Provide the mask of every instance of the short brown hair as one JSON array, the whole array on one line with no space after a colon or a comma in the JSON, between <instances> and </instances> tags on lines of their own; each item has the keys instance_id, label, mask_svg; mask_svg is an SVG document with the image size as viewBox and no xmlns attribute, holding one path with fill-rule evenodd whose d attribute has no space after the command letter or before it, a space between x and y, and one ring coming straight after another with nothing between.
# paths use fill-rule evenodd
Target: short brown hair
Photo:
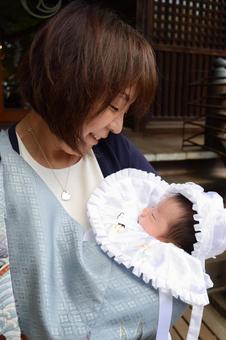
<instances>
[{"instance_id":1,"label":"short brown hair","mask_svg":"<svg viewBox=\"0 0 226 340\"><path fill-rule=\"evenodd\" d=\"M184 196L180 194L171 197L180 205L181 209L182 207L183 214L181 217L174 225L170 226L168 233L165 236L166 240L173 243L179 247L183 249L190 254L193 250L194 249L193 245L197 242L195 235L194 224L195 223L193 215L195 213L192 208L192 202L189 200Z\"/></svg>"},{"instance_id":2,"label":"short brown hair","mask_svg":"<svg viewBox=\"0 0 226 340\"><path fill-rule=\"evenodd\" d=\"M115 14L106 9L93 5L72 1L44 25L36 35L27 54L24 59L19 70L19 78L22 96L31 106L47 123L52 132L76 150L81 139L81 130L85 120L91 114L96 115L105 109L116 96L127 88L135 85L135 101L131 106L131 110L141 115L147 111L155 95L156 85L157 80L155 58L151 47L141 34L129 25L124 22ZM98 112L95 111L98 103Z\"/></svg>"}]
</instances>

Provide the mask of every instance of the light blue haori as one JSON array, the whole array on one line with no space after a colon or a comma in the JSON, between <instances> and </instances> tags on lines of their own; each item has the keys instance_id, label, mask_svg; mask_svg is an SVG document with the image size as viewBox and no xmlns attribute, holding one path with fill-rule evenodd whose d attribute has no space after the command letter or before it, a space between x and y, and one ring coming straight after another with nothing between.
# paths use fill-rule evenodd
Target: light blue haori
<instances>
[{"instance_id":1,"label":"light blue haori","mask_svg":"<svg viewBox=\"0 0 226 340\"><path fill-rule=\"evenodd\" d=\"M5 203L5 221L7 233L9 257L13 290L20 327L23 333L31 340L49 339L70 340L88 339L93 340L105 340L154 339L156 334L158 319L158 291L137 278L130 272L107 257L94 242L83 241L83 227L71 218L46 185L35 172L11 147L8 136L5 132L0 132L0 152L4 186L0 190L4 193ZM185 306L182 302L174 300L173 322L179 316Z\"/></svg>"},{"instance_id":2,"label":"light blue haori","mask_svg":"<svg viewBox=\"0 0 226 340\"><path fill-rule=\"evenodd\" d=\"M19 340L21 334L18 322L15 304L13 293L10 273L8 248L7 244L6 227L5 223L6 215L6 210L4 190L3 181L3 168L0 164L0 334L4 334L7 340Z\"/></svg>"}]
</instances>

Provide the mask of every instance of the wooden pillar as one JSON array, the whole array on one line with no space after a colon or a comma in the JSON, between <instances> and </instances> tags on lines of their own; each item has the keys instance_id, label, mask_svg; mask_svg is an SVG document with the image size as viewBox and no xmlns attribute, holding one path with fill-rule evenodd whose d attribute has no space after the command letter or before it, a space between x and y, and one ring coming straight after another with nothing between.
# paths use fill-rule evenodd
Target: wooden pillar
<instances>
[{"instance_id":1,"label":"wooden pillar","mask_svg":"<svg viewBox=\"0 0 226 340\"><path fill-rule=\"evenodd\" d=\"M136 7L136 26L138 30L142 32L146 39L150 41L152 34L154 30L153 26L154 24L154 19L153 15L154 11L154 1L152 0L137 0Z\"/></svg>"},{"instance_id":2,"label":"wooden pillar","mask_svg":"<svg viewBox=\"0 0 226 340\"><path fill-rule=\"evenodd\" d=\"M154 0L137 0L136 3L136 28L137 28L139 32L141 32L148 41L151 42L151 39L154 28L153 26L154 22L153 14L154 12L153 8L154 4ZM147 123L150 119L150 113L151 112L147 113L145 117L141 118L134 117L133 124L133 129L138 132L144 131Z\"/></svg>"},{"instance_id":3,"label":"wooden pillar","mask_svg":"<svg viewBox=\"0 0 226 340\"><path fill-rule=\"evenodd\" d=\"M210 80L208 86L208 95L206 117L205 140L205 145L211 149L221 152L225 154L225 143L226 121L226 59L220 58L216 58L214 63L214 67L212 71Z\"/></svg>"},{"instance_id":4,"label":"wooden pillar","mask_svg":"<svg viewBox=\"0 0 226 340\"><path fill-rule=\"evenodd\" d=\"M3 74L2 59L3 59L2 52L2 46L0 41L0 117L4 116L3 115L4 104L3 89Z\"/></svg>"}]
</instances>

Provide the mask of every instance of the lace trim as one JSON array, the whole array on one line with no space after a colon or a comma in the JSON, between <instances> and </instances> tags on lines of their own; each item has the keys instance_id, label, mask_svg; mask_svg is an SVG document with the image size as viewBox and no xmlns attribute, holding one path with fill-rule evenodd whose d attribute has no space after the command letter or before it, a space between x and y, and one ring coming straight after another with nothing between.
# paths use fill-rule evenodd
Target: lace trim
<instances>
[{"instance_id":1,"label":"lace trim","mask_svg":"<svg viewBox=\"0 0 226 340\"><path fill-rule=\"evenodd\" d=\"M206 289L212 286L212 282L207 274L203 270L201 261L185 252L172 244L164 243L154 239L144 232L136 221L136 215L142 207L152 204L151 197L155 203L167 194L168 195L174 190L169 185L159 177L139 170L131 169L126 169L109 176L102 183L95 191L88 202L88 213L90 220L97 242L108 256L113 258L117 262L132 270L133 274L143 279L147 284L151 283L154 288L167 292L189 304L205 305L209 302ZM181 268L184 272L186 267L186 280L181 280ZM123 211L123 217L119 220L119 211Z\"/></svg>"}]
</instances>

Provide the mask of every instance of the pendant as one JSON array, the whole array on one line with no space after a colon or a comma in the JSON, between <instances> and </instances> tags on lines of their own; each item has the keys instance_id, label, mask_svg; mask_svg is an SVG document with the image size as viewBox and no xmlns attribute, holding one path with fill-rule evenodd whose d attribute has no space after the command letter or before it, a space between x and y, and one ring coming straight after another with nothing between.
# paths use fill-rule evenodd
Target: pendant
<instances>
[{"instance_id":1,"label":"pendant","mask_svg":"<svg viewBox=\"0 0 226 340\"><path fill-rule=\"evenodd\" d=\"M64 201L69 201L71 198L71 194L66 191L63 191L61 195L61 199Z\"/></svg>"}]
</instances>

